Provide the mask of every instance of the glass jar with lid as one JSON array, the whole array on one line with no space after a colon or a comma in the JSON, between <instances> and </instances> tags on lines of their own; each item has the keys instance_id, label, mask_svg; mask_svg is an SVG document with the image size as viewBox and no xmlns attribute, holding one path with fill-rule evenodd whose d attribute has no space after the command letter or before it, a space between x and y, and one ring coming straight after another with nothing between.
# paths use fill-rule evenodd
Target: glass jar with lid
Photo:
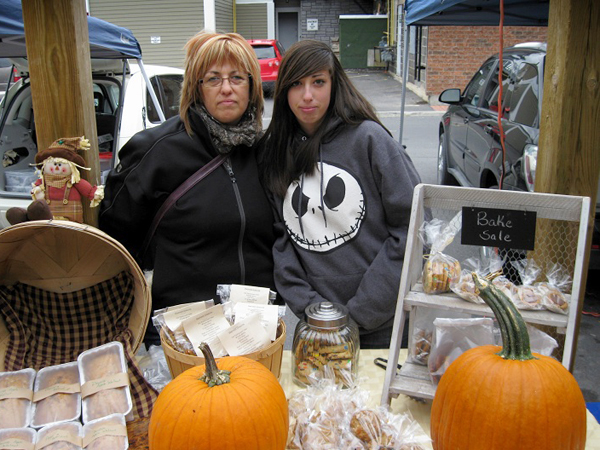
<instances>
[{"instance_id":1,"label":"glass jar with lid","mask_svg":"<svg viewBox=\"0 0 600 450\"><path fill-rule=\"evenodd\" d=\"M325 374L327 365L331 370L326 371L336 376L336 382L348 386L352 380L356 378L358 371L358 359L360 346L358 326L350 317L348 310L344 305L328 302L310 304L305 310L304 320L299 321L295 330L293 342L292 365L294 382L302 386L310 385L312 379L319 379Z\"/></svg>"}]
</instances>

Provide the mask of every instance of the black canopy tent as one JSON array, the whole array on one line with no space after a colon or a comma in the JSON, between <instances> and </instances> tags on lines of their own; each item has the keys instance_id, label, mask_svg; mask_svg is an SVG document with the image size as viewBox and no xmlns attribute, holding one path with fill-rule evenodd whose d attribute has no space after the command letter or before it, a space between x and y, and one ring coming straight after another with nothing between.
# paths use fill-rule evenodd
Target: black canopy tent
<instances>
[{"instance_id":1,"label":"black canopy tent","mask_svg":"<svg viewBox=\"0 0 600 450\"><path fill-rule=\"evenodd\" d=\"M408 72L408 58L409 38L408 27L416 25L425 26L498 26L500 22L500 0L405 0L403 16L402 94L401 113L399 137L399 143L403 143L403 131L406 89ZM504 26L548 26L549 0L504 0Z\"/></svg>"}]
</instances>

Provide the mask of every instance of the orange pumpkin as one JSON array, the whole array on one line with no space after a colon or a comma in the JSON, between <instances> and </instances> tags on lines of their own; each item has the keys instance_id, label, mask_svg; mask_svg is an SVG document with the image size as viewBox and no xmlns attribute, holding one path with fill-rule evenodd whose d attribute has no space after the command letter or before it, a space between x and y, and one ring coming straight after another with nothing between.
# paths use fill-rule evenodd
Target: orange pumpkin
<instances>
[{"instance_id":1,"label":"orange pumpkin","mask_svg":"<svg viewBox=\"0 0 600 450\"><path fill-rule=\"evenodd\" d=\"M162 390L154 406L149 426L149 448L155 450L207 450L212 449L285 450L288 430L288 408L285 394L276 377L264 365L245 357L223 357L216 362L208 346L203 344L201 348L205 358L205 365L191 368L179 375Z\"/></svg>"},{"instance_id":2,"label":"orange pumpkin","mask_svg":"<svg viewBox=\"0 0 600 450\"><path fill-rule=\"evenodd\" d=\"M503 347L491 346L476 347L465 352L450 365L440 380L432 405L431 418L431 434L434 450L522 450L569 450L584 449L586 438L586 408L584 399L576 380L564 366L554 359L531 352L526 325L521 315L509 299L491 284L472 275L483 299L491 308L497 318L503 338Z\"/></svg>"}]
</instances>

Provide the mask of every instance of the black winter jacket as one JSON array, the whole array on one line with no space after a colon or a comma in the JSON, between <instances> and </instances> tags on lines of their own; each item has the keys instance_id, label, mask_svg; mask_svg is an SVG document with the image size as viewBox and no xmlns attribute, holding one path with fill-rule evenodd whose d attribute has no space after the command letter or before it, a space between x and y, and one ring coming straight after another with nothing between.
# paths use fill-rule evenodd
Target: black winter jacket
<instances>
[{"instance_id":1,"label":"black winter jacket","mask_svg":"<svg viewBox=\"0 0 600 450\"><path fill-rule=\"evenodd\" d=\"M192 188L166 213L157 229L148 251L153 258L152 306L154 310L178 304L214 298L218 302L216 295L217 284L244 284L274 288L272 250L274 240L272 211L259 180L255 150L247 147L236 147L226 162ZM134 257L138 257L138 252L154 216L169 194L197 170L216 156L217 152L201 119L192 111L191 118L194 133L190 138L178 116L174 117L157 127L136 134L119 152L120 165L108 175L99 218L99 227L122 243ZM157 334L151 325L147 334L147 342L157 343Z\"/></svg>"}]
</instances>

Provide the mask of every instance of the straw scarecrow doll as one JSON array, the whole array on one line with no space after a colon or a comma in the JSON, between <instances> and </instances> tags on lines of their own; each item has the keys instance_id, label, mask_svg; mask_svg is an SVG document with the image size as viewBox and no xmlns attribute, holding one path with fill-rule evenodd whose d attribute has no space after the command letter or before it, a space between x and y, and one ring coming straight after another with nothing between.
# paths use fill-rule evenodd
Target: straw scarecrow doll
<instances>
[{"instance_id":1,"label":"straw scarecrow doll","mask_svg":"<svg viewBox=\"0 0 600 450\"><path fill-rule=\"evenodd\" d=\"M75 151L90 149L89 141L83 137L62 138L55 141L46 149L39 152L35 158L36 165L40 168L41 176L33 185L31 193L34 201L26 210L21 208L12 208L7 211L7 219L12 225L29 220L41 220L54 219L67 220L83 223L83 215L82 198L90 199L90 207L97 207L104 196L104 186L93 186L87 181L81 178L79 169L90 170L84 166L85 160Z\"/></svg>"}]
</instances>

